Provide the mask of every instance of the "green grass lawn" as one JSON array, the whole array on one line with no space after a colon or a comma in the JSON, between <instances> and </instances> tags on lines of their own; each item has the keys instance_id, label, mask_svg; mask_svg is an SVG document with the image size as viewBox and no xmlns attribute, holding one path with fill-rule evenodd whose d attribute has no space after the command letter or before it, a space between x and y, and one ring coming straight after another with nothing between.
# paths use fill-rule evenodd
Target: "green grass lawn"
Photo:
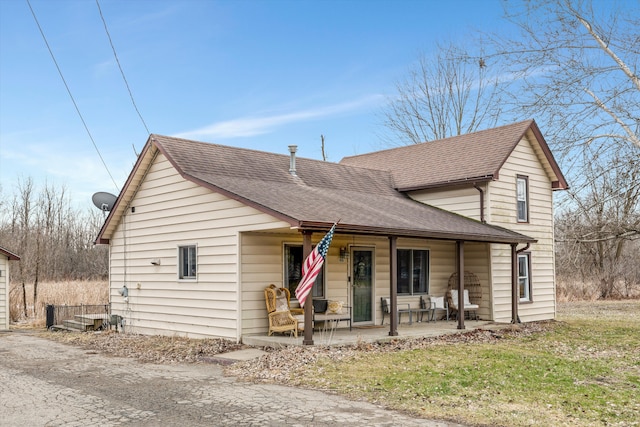
<instances>
[{"instance_id":1,"label":"green grass lawn","mask_svg":"<svg viewBox=\"0 0 640 427\"><path fill-rule=\"evenodd\" d=\"M307 386L329 388L342 393L431 418L455 420L462 423L513 426L592 426L597 425L640 426L640 301L611 303L604 309L597 305L568 305L561 310L558 321L544 332L521 336L507 336L495 342L440 343L421 349L380 353L358 352L356 356L339 362L322 359L296 374Z\"/></svg>"}]
</instances>

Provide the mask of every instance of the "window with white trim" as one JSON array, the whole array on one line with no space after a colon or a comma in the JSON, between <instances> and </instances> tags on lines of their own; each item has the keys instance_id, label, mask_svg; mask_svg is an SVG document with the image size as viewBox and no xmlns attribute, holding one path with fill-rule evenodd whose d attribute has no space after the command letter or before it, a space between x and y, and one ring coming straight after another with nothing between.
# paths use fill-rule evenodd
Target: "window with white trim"
<instances>
[{"instance_id":1,"label":"window with white trim","mask_svg":"<svg viewBox=\"0 0 640 427\"><path fill-rule=\"evenodd\" d=\"M517 176L517 222L529 222L528 183L528 177L524 176Z\"/></svg>"},{"instance_id":2,"label":"window with white trim","mask_svg":"<svg viewBox=\"0 0 640 427\"><path fill-rule=\"evenodd\" d=\"M518 273L519 295L521 302L528 302L532 301L531 273L531 253L524 253L522 254L518 254Z\"/></svg>"},{"instance_id":3,"label":"window with white trim","mask_svg":"<svg viewBox=\"0 0 640 427\"><path fill-rule=\"evenodd\" d=\"M179 279L190 280L195 280L197 271L197 250L196 245L188 245L184 246L178 246L179 268Z\"/></svg>"},{"instance_id":4,"label":"window with white trim","mask_svg":"<svg viewBox=\"0 0 640 427\"><path fill-rule=\"evenodd\" d=\"M295 291L301 279L302 273L302 266L304 261L303 254L303 245L294 245L284 244L284 286L289 289L292 299L295 299ZM326 261L318 275L312 289L312 298L324 298L325 294L325 289L324 272Z\"/></svg>"},{"instance_id":5,"label":"window with white trim","mask_svg":"<svg viewBox=\"0 0 640 427\"><path fill-rule=\"evenodd\" d=\"M427 294L429 291L429 250L399 249L397 251L397 295L408 295Z\"/></svg>"}]
</instances>

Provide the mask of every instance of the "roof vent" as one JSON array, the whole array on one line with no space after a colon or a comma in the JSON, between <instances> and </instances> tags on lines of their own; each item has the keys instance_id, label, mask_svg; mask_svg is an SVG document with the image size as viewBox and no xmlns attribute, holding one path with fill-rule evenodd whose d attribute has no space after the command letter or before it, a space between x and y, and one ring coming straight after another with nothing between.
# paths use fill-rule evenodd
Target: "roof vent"
<instances>
[{"instance_id":1,"label":"roof vent","mask_svg":"<svg viewBox=\"0 0 640 427\"><path fill-rule=\"evenodd\" d=\"M288 148L289 148L290 156L290 167L289 171L291 175L296 176L296 168L295 161L296 159L295 154L297 150L297 146L295 145L289 145Z\"/></svg>"}]
</instances>

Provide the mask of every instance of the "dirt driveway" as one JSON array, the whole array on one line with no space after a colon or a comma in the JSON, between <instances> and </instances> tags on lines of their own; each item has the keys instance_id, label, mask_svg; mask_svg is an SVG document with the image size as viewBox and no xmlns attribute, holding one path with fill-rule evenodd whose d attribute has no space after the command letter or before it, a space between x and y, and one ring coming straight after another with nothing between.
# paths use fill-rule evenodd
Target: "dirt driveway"
<instances>
[{"instance_id":1,"label":"dirt driveway","mask_svg":"<svg viewBox=\"0 0 640 427\"><path fill-rule=\"evenodd\" d=\"M265 426L295 425L300 426L348 425L353 426L391 425L414 426L452 426L452 424L432 422L413 418L366 403L350 401L338 396L315 391L264 384L250 384L223 376L221 367L213 364L187 364L161 365L140 363L132 359L109 357L45 339L23 332L0 332L0 426L114 426L121 425L144 426L218 426L222 425Z\"/></svg>"}]
</instances>

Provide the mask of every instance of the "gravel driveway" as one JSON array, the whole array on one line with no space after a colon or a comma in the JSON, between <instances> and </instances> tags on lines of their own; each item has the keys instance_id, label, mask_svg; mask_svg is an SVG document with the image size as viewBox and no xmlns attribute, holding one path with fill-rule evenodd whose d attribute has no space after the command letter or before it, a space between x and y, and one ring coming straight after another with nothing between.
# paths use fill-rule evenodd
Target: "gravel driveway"
<instances>
[{"instance_id":1,"label":"gravel driveway","mask_svg":"<svg viewBox=\"0 0 640 427\"><path fill-rule=\"evenodd\" d=\"M109 357L52 341L23 332L0 332L0 426L114 426L121 425L144 426L178 426L183 427L208 425L274 426L287 425L310 426L340 425L361 426L383 425L420 426L454 426L452 424L416 419L366 403L347 400L342 397L315 391L264 384L250 384L223 376L221 367L213 364L185 364L161 365L140 363L132 359Z\"/></svg>"}]
</instances>

